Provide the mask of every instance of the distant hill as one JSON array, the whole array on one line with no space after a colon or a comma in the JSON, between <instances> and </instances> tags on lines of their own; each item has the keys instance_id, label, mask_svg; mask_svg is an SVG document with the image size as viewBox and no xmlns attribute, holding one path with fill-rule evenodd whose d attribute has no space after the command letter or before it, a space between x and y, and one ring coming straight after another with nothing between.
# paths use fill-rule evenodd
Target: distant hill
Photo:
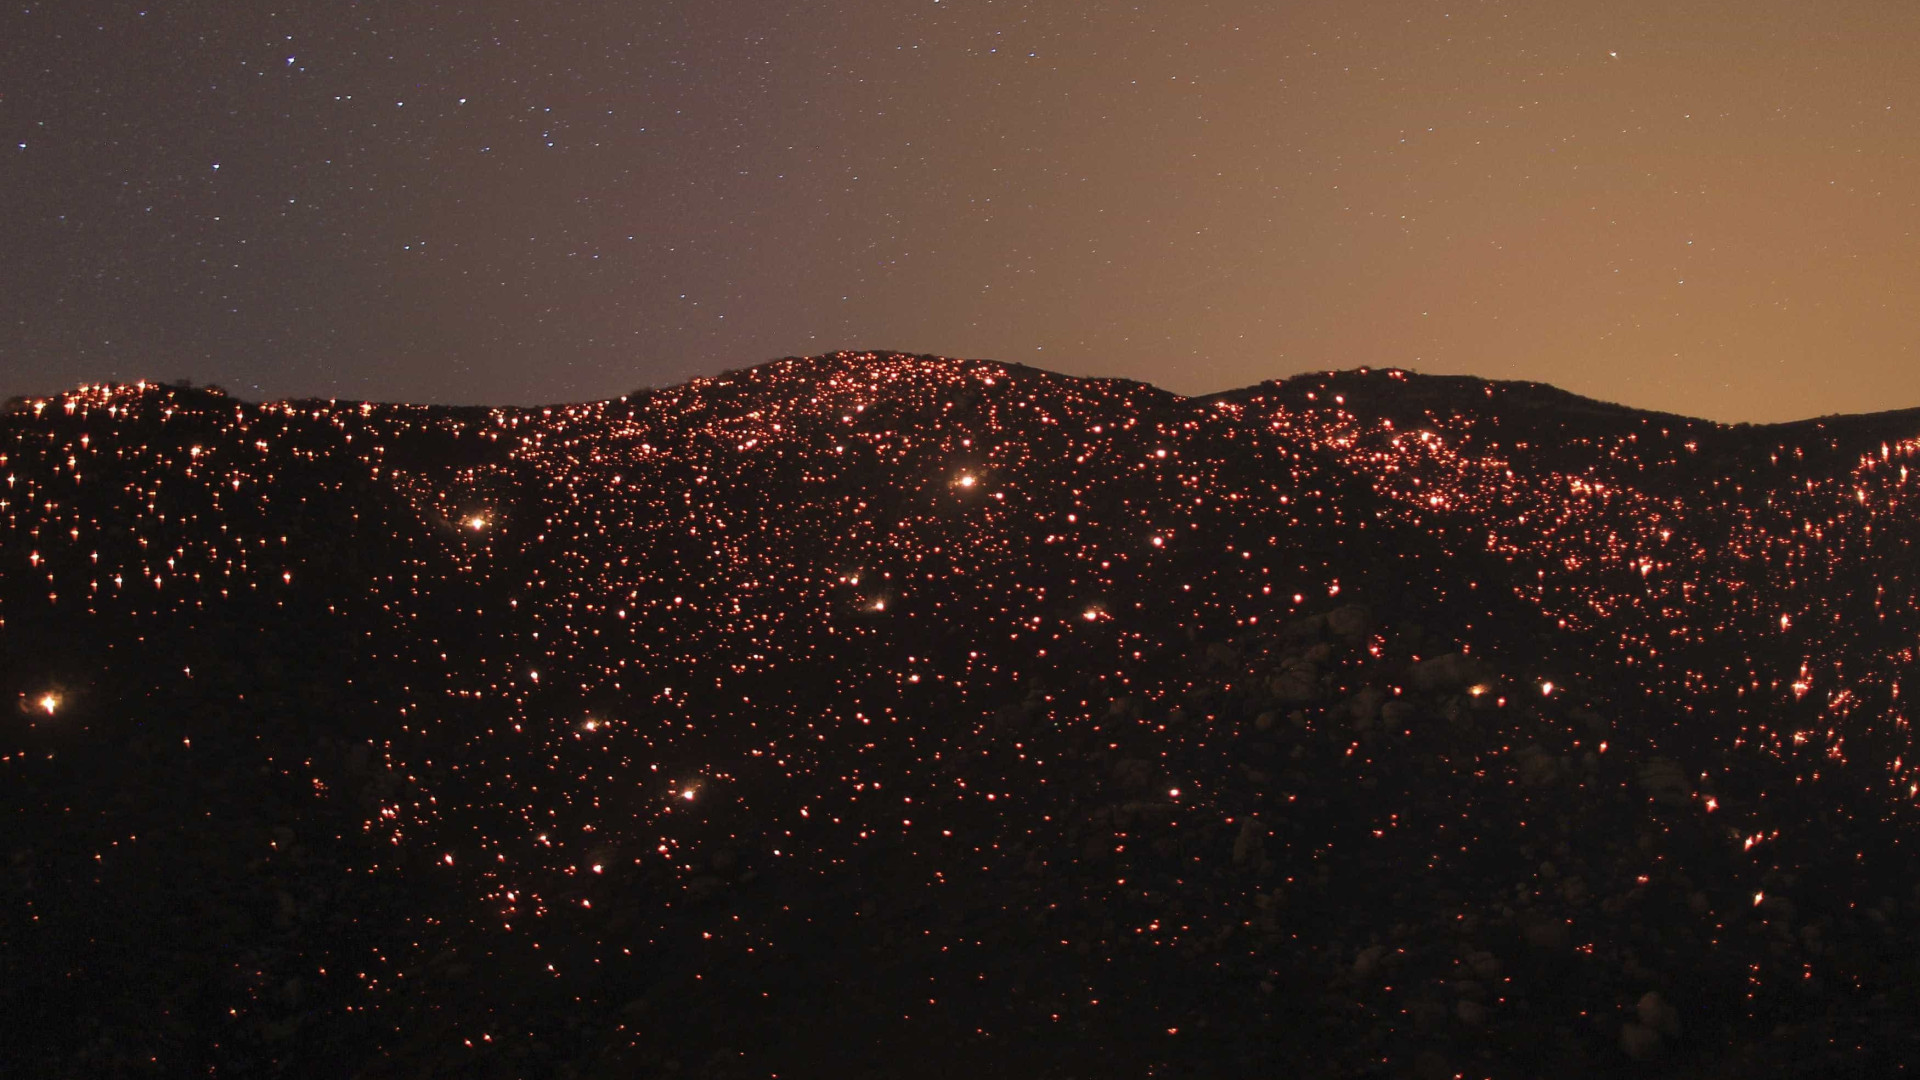
<instances>
[{"instance_id":1,"label":"distant hill","mask_svg":"<svg viewBox=\"0 0 1920 1080\"><path fill-rule=\"evenodd\" d=\"M989 361L845 353L779 361L606 402L492 410L324 401L246 403L211 389L107 385L13 404L0 419L0 814L0 979L17 1032L7 1056L29 1075L843 1075L1537 1076L1874 1074L1915 1058L1920 896L1908 869L1917 791L1905 678L1920 634L1909 469L1920 466L1920 411L1737 427L1594 402L1543 385L1369 370L1308 375L1202 398Z\"/></svg>"}]
</instances>

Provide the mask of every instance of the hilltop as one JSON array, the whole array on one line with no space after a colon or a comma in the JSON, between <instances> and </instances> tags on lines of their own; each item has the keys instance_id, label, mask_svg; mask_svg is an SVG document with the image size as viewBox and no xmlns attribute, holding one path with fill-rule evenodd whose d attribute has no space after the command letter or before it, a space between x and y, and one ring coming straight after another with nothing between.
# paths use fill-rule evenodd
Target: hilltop
<instances>
[{"instance_id":1,"label":"hilltop","mask_svg":"<svg viewBox=\"0 0 1920 1080\"><path fill-rule=\"evenodd\" d=\"M1888 1068L1913 1053L1919 896L1905 867L1916 779L1900 682L1917 636L1907 482L1920 422L1912 412L1748 428L1635 411L1532 385L1369 370L1304 376L1204 398L1002 364L885 353L790 359L606 402L497 410L315 401L250 404L204 388L89 387L0 416L0 689L15 706L0 752L9 834L0 971L31 1034L16 1055L39 1075L163 1072L419 1075L731 1076L952 1074L1351 1075L1773 1075Z\"/></svg>"}]
</instances>

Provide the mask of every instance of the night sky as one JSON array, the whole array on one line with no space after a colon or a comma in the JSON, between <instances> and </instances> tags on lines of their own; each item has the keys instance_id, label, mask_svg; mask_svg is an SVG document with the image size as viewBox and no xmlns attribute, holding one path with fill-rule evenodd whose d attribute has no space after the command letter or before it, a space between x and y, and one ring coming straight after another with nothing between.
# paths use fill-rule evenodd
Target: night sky
<instances>
[{"instance_id":1,"label":"night sky","mask_svg":"<svg viewBox=\"0 0 1920 1080\"><path fill-rule=\"evenodd\" d=\"M1770 420L1920 403L1920 4L1853 0L1593 3L913 0L901 3L117 3L13 3L0 22L0 396L139 377L217 382L247 399L301 395L496 404L601 398L788 355L866 347L992 358L1203 393L1309 370L1366 365L1544 380L1597 397L1724 420Z\"/></svg>"}]
</instances>

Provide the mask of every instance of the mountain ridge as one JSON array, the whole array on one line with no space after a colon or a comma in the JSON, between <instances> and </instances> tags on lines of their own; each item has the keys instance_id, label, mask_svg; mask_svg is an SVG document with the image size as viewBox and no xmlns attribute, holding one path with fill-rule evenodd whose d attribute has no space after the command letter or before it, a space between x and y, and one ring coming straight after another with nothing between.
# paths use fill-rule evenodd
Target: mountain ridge
<instances>
[{"instance_id":1,"label":"mountain ridge","mask_svg":"<svg viewBox=\"0 0 1920 1080\"><path fill-rule=\"evenodd\" d=\"M1235 401L1260 394L1301 396L1324 388L1335 392L1382 377L1394 380L1416 401L1446 402L1444 392L1465 401L1490 390L1505 396L1504 404L1534 409L1559 409L1608 417L1624 414L1731 429L1780 430L1854 423L1920 431L1920 406L1855 413L1834 413L1782 421L1715 421L1675 412L1633 406L1578 394L1548 383L1522 379L1493 379L1479 376L1428 374L1410 368L1362 366L1343 369L1313 369L1240 387L1186 396L1149 382L1116 376L1077 375L1017 362L982 358L966 360L931 354L877 350L850 350L809 356L789 356L693 378L667 387L644 387L615 398L516 405L468 404L434 404L335 397L303 396L263 400L242 399L216 384L182 386L180 381L145 380L84 384L78 389L142 387L156 391L210 391L228 399L253 404L343 404L438 409L454 413L497 410L509 412L600 405L656 393L729 386L759 369L790 370L795 365L898 362L961 363L995 366L1015 377L1039 377L1149 389L1179 400L1200 403ZM67 391L46 395L18 395L7 400L0 413L32 408L32 402L57 400Z\"/></svg>"}]
</instances>

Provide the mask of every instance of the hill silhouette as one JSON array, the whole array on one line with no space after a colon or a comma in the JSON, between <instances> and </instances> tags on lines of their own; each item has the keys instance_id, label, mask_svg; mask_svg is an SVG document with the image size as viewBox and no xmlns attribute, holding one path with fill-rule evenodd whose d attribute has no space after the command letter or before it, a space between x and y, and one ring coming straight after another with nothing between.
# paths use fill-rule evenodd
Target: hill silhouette
<instances>
[{"instance_id":1,"label":"hill silhouette","mask_svg":"<svg viewBox=\"0 0 1920 1080\"><path fill-rule=\"evenodd\" d=\"M0 421L0 649L7 702L0 971L17 1031L8 1053L29 1074L753 1076L1082 1075L1784 1075L1892 1070L1915 1053L1917 889L1907 868L1916 789L1902 681L1916 640L1914 526L1904 505L1920 413L1735 427L1593 402L1546 386L1374 370L1309 375L1204 398L984 361L847 352L781 361L601 403L487 410L326 401L246 403L205 388L106 385L15 404Z\"/></svg>"}]
</instances>

